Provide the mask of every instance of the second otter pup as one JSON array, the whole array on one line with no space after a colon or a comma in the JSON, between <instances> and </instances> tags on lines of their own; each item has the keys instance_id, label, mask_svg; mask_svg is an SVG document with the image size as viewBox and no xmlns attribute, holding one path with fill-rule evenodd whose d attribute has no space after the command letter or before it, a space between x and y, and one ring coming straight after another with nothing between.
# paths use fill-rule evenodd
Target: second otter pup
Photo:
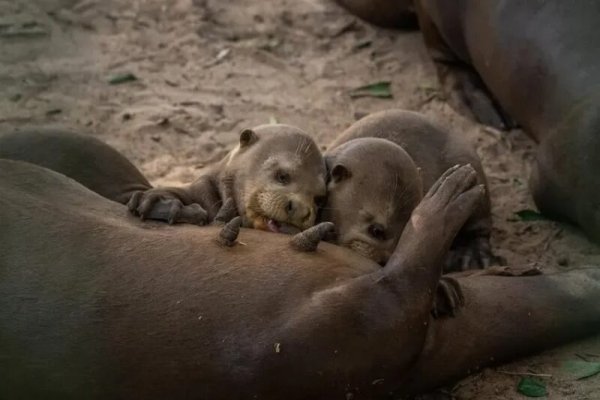
<instances>
[{"instance_id":1,"label":"second otter pup","mask_svg":"<svg viewBox=\"0 0 600 400\"><path fill-rule=\"evenodd\" d=\"M330 176L328 187L328 201L321 214L321 220L334 222L338 232L337 242L381 263L386 261L395 247L412 211L420 201L423 195L445 170L455 165L471 164L477 173L478 183L485 185L486 181L479 157L464 139L442 128L419 113L400 110L390 110L376 113L359 120L334 140L325 154ZM454 251L448 261L448 269L452 270L486 266L496 261L489 244L491 221L489 196L485 195L473 217L469 220L454 243Z\"/></svg>"},{"instance_id":2,"label":"second otter pup","mask_svg":"<svg viewBox=\"0 0 600 400\"><path fill-rule=\"evenodd\" d=\"M152 216L152 209L157 202L166 200L172 202L171 211L166 218L170 223L177 222L183 206L196 203L200 205L197 209L199 224L205 224L214 219L219 209L227 200L232 199L238 214L242 217L243 226L276 232L291 233L306 229L315 224L317 203L326 193L325 175L326 171L325 163L321 153L315 142L304 132L296 127L280 124L271 124L243 130L240 134L239 144L220 161L208 167L204 174L187 187L175 187L155 188L134 194L129 204L130 210L143 218Z\"/></svg>"}]
</instances>

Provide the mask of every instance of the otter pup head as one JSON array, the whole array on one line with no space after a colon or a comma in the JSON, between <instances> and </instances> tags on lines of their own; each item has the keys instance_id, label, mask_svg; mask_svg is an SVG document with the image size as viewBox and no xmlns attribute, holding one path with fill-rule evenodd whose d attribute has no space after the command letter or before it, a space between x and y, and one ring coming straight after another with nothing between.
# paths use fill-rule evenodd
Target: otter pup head
<instances>
[{"instance_id":1,"label":"otter pup head","mask_svg":"<svg viewBox=\"0 0 600 400\"><path fill-rule=\"evenodd\" d=\"M327 202L321 213L321 220L333 222L337 230L336 244L349 248L379 263L385 263L391 255L412 212L422 197L422 184L419 172L411 157L399 146L389 140L374 138L362 138L351 140L331 150L326 157L329 173Z\"/></svg>"},{"instance_id":2,"label":"otter pup head","mask_svg":"<svg viewBox=\"0 0 600 400\"><path fill-rule=\"evenodd\" d=\"M252 129L244 129L240 134L239 144L226 159L226 178L232 181L233 195L236 201L239 213L243 218L244 226L253 228L285 233L294 233L315 225L318 202L326 195L326 166L320 150L311 137L296 127L280 124L258 126Z\"/></svg>"}]
</instances>

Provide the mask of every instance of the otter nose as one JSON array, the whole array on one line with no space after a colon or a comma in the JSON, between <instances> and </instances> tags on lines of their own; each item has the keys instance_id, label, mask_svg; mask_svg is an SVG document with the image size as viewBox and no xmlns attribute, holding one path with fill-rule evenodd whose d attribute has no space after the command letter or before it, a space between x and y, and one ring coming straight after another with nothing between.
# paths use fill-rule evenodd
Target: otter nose
<instances>
[{"instance_id":1,"label":"otter nose","mask_svg":"<svg viewBox=\"0 0 600 400\"><path fill-rule=\"evenodd\" d=\"M288 214L288 215L292 216L293 212L294 214L294 208L295 210L296 206L292 200L289 200L286 206L286 210Z\"/></svg>"},{"instance_id":2,"label":"otter nose","mask_svg":"<svg viewBox=\"0 0 600 400\"><path fill-rule=\"evenodd\" d=\"M286 207L286 211L290 219L306 222L310 220L313 216L313 212L312 208L299 201L295 200L288 200Z\"/></svg>"},{"instance_id":3,"label":"otter nose","mask_svg":"<svg viewBox=\"0 0 600 400\"><path fill-rule=\"evenodd\" d=\"M313 216L313 209L309 207L306 207L306 210L302 218L303 221L305 222L309 222L312 220Z\"/></svg>"}]
</instances>

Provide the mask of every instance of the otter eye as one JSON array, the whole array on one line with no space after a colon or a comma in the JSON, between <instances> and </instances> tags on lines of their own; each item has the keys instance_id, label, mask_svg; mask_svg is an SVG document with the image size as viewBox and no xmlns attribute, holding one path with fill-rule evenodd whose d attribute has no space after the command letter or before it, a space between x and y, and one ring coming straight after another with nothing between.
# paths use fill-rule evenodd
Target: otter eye
<instances>
[{"instance_id":1,"label":"otter eye","mask_svg":"<svg viewBox=\"0 0 600 400\"><path fill-rule=\"evenodd\" d=\"M386 239L385 235L385 231L384 227L380 224L371 224L368 228L368 232L370 236L378 240L382 241Z\"/></svg>"},{"instance_id":2,"label":"otter eye","mask_svg":"<svg viewBox=\"0 0 600 400\"><path fill-rule=\"evenodd\" d=\"M279 183L283 185L286 185L290 183L291 178L289 174L283 171L280 170L276 172L275 176L275 180Z\"/></svg>"}]
</instances>

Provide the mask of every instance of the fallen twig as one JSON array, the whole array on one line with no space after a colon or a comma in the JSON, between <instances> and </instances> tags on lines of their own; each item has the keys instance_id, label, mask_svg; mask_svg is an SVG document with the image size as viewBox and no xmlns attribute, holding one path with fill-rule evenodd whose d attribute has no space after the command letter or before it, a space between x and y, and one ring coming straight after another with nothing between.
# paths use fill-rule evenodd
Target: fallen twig
<instances>
[{"instance_id":1,"label":"fallen twig","mask_svg":"<svg viewBox=\"0 0 600 400\"><path fill-rule=\"evenodd\" d=\"M542 377L552 377L552 375L550 374L542 374L527 372L517 372L502 370L497 370L498 373L500 373L508 375L525 376Z\"/></svg>"}]
</instances>

